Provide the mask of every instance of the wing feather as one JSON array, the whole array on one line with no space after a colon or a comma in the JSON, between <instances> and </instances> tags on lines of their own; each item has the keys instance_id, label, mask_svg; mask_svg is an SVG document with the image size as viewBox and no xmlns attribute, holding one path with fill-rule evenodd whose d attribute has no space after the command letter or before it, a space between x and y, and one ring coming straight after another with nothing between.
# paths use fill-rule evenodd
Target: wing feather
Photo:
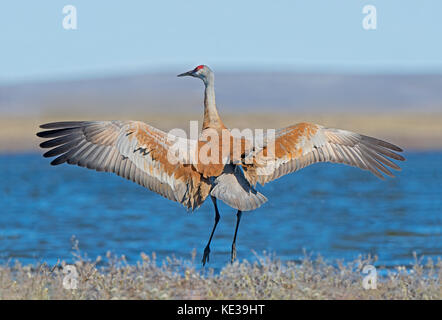
<instances>
[{"instance_id":1,"label":"wing feather","mask_svg":"<svg viewBox=\"0 0 442 320\"><path fill-rule=\"evenodd\" d=\"M261 148L253 151L253 155L245 155L249 160L251 156L255 160L250 164L242 164L247 179L254 184L258 182L264 184L287 174L301 169L314 163L323 162L341 163L369 171L378 177L384 179L382 173L393 178L393 174L388 168L400 170L399 166L388 158L404 162L405 158L396 152L402 152L401 148L388 142L371 137L344 130L329 128L314 124L306 123L300 123L277 131L273 143L268 142ZM269 145L273 145L275 150L267 150ZM263 157L271 153L272 157Z\"/></svg>"},{"instance_id":2,"label":"wing feather","mask_svg":"<svg viewBox=\"0 0 442 320\"><path fill-rule=\"evenodd\" d=\"M166 158L171 144L166 133L142 122L130 121L68 121L44 124L39 126L46 131L38 132L37 136L49 139L39 144L43 148L50 148L43 157L56 157L50 164L55 165L66 163L100 171L112 172L137 183L171 200L176 201L193 210L201 205L208 195L211 187L208 179L204 177L192 166L183 164L179 162L172 165Z\"/></svg>"}]
</instances>

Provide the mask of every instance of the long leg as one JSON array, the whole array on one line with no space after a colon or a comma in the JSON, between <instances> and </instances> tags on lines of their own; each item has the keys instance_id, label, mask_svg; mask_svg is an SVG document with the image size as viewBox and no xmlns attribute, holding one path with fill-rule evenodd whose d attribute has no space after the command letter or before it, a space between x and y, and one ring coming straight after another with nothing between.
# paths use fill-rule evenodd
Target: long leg
<instances>
[{"instance_id":1,"label":"long leg","mask_svg":"<svg viewBox=\"0 0 442 320\"><path fill-rule=\"evenodd\" d=\"M212 196L211 197L212 201L214 205L215 211L215 220L213 228L208 242L204 250L204 254L202 260L203 267L205 264L205 263L209 261L210 248L210 244L215 231L215 230L220 218L220 215L217 207L216 198Z\"/></svg>"},{"instance_id":2,"label":"long leg","mask_svg":"<svg viewBox=\"0 0 442 320\"><path fill-rule=\"evenodd\" d=\"M236 258L236 241L237 233L238 229L242 214L242 211L238 210L237 215L237 221L234 236L232 244L231 259L231 263L233 263Z\"/></svg>"}]
</instances>

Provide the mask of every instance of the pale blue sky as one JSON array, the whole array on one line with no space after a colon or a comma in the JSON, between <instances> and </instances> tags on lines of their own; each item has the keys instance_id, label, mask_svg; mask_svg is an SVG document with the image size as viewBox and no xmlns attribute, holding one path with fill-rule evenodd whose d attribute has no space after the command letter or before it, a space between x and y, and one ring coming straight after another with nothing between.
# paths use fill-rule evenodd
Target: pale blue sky
<instances>
[{"instance_id":1,"label":"pale blue sky","mask_svg":"<svg viewBox=\"0 0 442 320\"><path fill-rule=\"evenodd\" d=\"M199 64L207 64L217 71L246 70L287 70L303 72L442 72L442 0L352 0L232 1L228 0L218 1L175 1L45 0L35 1L13 0L0 3L0 83L77 78L134 72L181 72ZM68 4L76 5L78 17L78 30L70 31L62 29L62 7ZM363 6L369 4L375 5L377 9L377 30L366 31L362 28Z\"/></svg>"}]
</instances>

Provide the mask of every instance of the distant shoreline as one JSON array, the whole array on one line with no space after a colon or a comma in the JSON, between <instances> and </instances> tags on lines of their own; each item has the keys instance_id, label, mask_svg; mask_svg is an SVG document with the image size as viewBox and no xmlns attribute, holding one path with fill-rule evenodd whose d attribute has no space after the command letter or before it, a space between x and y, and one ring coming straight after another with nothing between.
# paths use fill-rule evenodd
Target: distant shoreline
<instances>
[{"instance_id":1,"label":"distant shoreline","mask_svg":"<svg viewBox=\"0 0 442 320\"><path fill-rule=\"evenodd\" d=\"M325 126L349 130L368 135L396 144L403 148L417 151L432 150L442 150L442 113L407 113L397 114L392 112L379 114L343 113L323 113L319 114L307 113L288 113L280 112L272 114L260 112L252 114L248 113L225 113L220 116L229 128L280 128L300 122L314 122ZM0 118L0 154L38 151L38 145L42 140L35 135L40 124L54 121L71 120L122 119L141 120L160 129L167 131L173 128L179 128L189 131L189 121L201 121L201 114L158 113L149 115L143 114L131 114L126 116L118 115L87 115L83 116L75 115L45 115L34 117L18 117L8 116Z\"/></svg>"}]
</instances>

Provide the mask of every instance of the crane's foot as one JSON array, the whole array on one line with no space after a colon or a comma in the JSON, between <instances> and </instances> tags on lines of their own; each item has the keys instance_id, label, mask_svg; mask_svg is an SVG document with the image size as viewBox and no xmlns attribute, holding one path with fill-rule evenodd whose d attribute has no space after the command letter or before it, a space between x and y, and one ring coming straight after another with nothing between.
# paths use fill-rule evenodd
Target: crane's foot
<instances>
[{"instance_id":1,"label":"crane's foot","mask_svg":"<svg viewBox=\"0 0 442 320\"><path fill-rule=\"evenodd\" d=\"M233 263L236 259L236 254L237 256L236 249L236 244L234 243L232 244L231 257L231 263Z\"/></svg>"},{"instance_id":2,"label":"crane's foot","mask_svg":"<svg viewBox=\"0 0 442 320\"><path fill-rule=\"evenodd\" d=\"M206 246L204 250L204 252L202 260L202 265L205 266L206 262L209 262L210 247L208 246Z\"/></svg>"}]
</instances>

